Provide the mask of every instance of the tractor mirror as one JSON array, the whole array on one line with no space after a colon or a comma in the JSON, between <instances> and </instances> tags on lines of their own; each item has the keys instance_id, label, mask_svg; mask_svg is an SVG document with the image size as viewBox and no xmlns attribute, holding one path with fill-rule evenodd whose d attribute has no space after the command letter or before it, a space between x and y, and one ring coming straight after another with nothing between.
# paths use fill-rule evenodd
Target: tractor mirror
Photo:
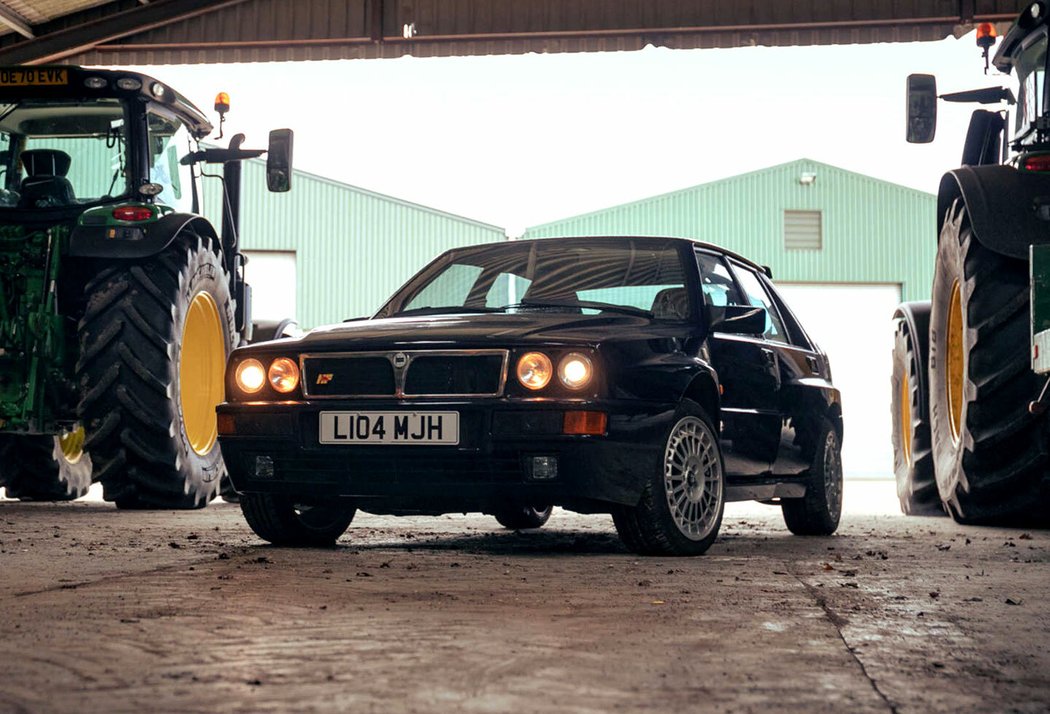
<instances>
[{"instance_id":1,"label":"tractor mirror","mask_svg":"<svg viewBox=\"0 0 1050 714\"><path fill-rule=\"evenodd\" d=\"M936 80L933 75L923 74L912 74L907 77L907 142L912 143L929 143L933 141L935 136L937 116L937 97Z\"/></svg>"},{"instance_id":2,"label":"tractor mirror","mask_svg":"<svg viewBox=\"0 0 1050 714\"><path fill-rule=\"evenodd\" d=\"M288 192L291 187L293 132L289 129L278 129L270 132L269 137L269 146L267 154L267 187L270 192Z\"/></svg>"}]
</instances>

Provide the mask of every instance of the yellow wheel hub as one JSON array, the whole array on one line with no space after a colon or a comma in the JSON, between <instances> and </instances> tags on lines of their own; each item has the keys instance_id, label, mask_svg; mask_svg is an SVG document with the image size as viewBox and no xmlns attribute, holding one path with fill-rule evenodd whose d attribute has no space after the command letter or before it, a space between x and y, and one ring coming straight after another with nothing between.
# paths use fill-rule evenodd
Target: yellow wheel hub
<instances>
[{"instance_id":1,"label":"yellow wheel hub","mask_svg":"<svg viewBox=\"0 0 1050 714\"><path fill-rule=\"evenodd\" d=\"M213 298L205 292L198 292L190 304L182 335L179 368L179 396L186 435L193 450L200 455L206 454L214 447L217 437L216 407L224 398L225 344L219 310Z\"/></svg>"},{"instance_id":2,"label":"yellow wheel hub","mask_svg":"<svg viewBox=\"0 0 1050 714\"><path fill-rule=\"evenodd\" d=\"M83 448L85 440L85 431L83 426L78 425L73 430L65 431L58 435L59 446L63 459L70 464L75 464L79 462L84 453Z\"/></svg>"},{"instance_id":3,"label":"yellow wheel hub","mask_svg":"<svg viewBox=\"0 0 1050 714\"><path fill-rule=\"evenodd\" d=\"M952 286L948 314L947 333L946 386L949 421L953 443L959 444L962 422L964 375L964 331L960 287L957 279Z\"/></svg>"},{"instance_id":4,"label":"yellow wheel hub","mask_svg":"<svg viewBox=\"0 0 1050 714\"><path fill-rule=\"evenodd\" d=\"M902 449L905 462L909 467L912 463L912 441L911 418L910 391L910 385L908 375L906 372L902 377L900 400L900 428Z\"/></svg>"}]
</instances>

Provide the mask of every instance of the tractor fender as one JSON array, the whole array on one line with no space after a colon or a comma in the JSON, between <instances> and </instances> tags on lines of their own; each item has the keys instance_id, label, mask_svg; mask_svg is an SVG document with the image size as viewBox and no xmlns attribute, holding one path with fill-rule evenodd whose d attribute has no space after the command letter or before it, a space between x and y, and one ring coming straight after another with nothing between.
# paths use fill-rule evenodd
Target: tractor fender
<instances>
[{"instance_id":1,"label":"tractor fender","mask_svg":"<svg viewBox=\"0 0 1050 714\"><path fill-rule=\"evenodd\" d=\"M167 248L178 235L186 231L220 242L216 231L207 219L197 215L182 213L169 213L158 220L141 226L130 224L117 227L109 226L77 225L70 236L69 255L76 257L127 259L139 259L154 256Z\"/></svg>"},{"instance_id":2,"label":"tractor fender","mask_svg":"<svg viewBox=\"0 0 1050 714\"><path fill-rule=\"evenodd\" d=\"M1050 174L1022 171L1008 165L984 165L980 166L964 166L943 175L938 192L937 219L938 237L956 200L961 198L966 208L972 230L981 245L994 252L1014 258L1027 260L1030 244L1050 244Z\"/></svg>"},{"instance_id":3,"label":"tractor fender","mask_svg":"<svg viewBox=\"0 0 1050 714\"><path fill-rule=\"evenodd\" d=\"M914 301L900 304L896 309L893 316L893 320L903 320L906 324L913 341L914 356L919 366L916 371L919 407L919 414L928 414L928 396L927 385L928 377L927 373L929 346L929 325L932 306L932 301Z\"/></svg>"}]
</instances>

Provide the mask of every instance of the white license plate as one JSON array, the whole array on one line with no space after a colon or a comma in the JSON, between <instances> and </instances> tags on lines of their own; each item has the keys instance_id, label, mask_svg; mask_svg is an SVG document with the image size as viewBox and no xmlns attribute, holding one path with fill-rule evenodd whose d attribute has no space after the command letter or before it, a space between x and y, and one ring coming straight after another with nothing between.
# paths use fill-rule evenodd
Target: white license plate
<instances>
[{"instance_id":1,"label":"white license plate","mask_svg":"<svg viewBox=\"0 0 1050 714\"><path fill-rule=\"evenodd\" d=\"M324 411L319 414L319 440L322 444L431 445L457 445L459 441L459 413L452 411L425 411L421 412L399 411L375 412L371 411L337 412Z\"/></svg>"}]
</instances>

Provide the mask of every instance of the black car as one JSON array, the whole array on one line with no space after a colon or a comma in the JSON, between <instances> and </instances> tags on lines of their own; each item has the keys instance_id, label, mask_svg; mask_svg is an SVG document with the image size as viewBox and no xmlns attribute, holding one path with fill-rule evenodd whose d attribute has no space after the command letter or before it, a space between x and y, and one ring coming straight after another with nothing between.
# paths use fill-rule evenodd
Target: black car
<instances>
[{"instance_id":1,"label":"black car","mask_svg":"<svg viewBox=\"0 0 1050 714\"><path fill-rule=\"evenodd\" d=\"M357 511L403 515L477 511L492 514L508 528L539 527L555 505L583 513L611 513L620 537L630 549L643 554L694 555L705 552L717 536L726 500L756 500L781 505L788 528L796 534L831 534L838 526L842 492L840 394L833 386L827 357L813 344L771 284L768 271L719 247L687 239L644 237L591 237L511 241L447 251L408 281L373 317L320 328L301 336L236 349L227 366L226 401L218 407L221 447L244 514L258 536L280 545L329 545L345 531Z\"/></svg>"}]
</instances>

